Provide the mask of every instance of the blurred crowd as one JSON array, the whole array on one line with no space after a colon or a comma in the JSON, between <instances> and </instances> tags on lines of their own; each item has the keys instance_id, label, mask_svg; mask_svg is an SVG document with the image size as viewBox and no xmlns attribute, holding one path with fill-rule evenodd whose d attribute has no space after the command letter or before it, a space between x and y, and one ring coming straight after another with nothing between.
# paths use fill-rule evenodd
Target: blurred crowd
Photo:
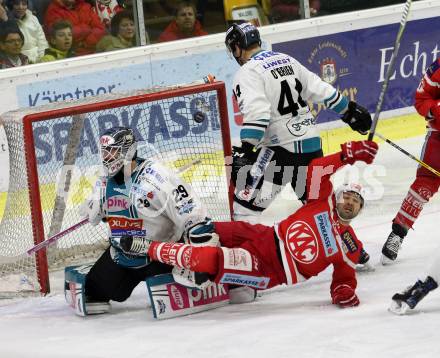
<instances>
[{"instance_id":1,"label":"blurred crowd","mask_svg":"<svg viewBox=\"0 0 440 358\"><path fill-rule=\"evenodd\" d=\"M34 63L46 62L95 53L130 48L139 44L132 0L0 0L0 69L21 66ZM309 8L306 16L299 0L198 0L193 3L186 0L143 0L143 10L145 21L145 32L146 44L184 39L224 31L230 22L253 21L259 25L296 20L304 17L324 15L340 12L394 4L405 2L394 0L371 1L349 0L309 0ZM251 9L256 11L239 11L243 9Z\"/></svg>"}]
</instances>

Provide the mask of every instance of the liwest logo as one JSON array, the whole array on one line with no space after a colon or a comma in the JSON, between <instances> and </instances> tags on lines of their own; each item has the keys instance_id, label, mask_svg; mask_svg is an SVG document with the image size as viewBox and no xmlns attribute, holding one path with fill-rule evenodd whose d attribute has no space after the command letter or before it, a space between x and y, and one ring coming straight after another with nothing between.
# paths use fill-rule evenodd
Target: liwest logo
<instances>
[{"instance_id":1,"label":"liwest logo","mask_svg":"<svg viewBox=\"0 0 440 358\"><path fill-rule=\"evenodd\" d=\"M124 196L120 195L116 195L109 198L108 197L107 203L108 211L111 212L116 212L124 210L128 210L128 209L130 205L128 198Z\"/></svg>"},{"instance_id":2,"label":"liwest logo","mask_svg":"<svg viewBox=\"0 0 440 358\"><path fill-rule=\"evenodd\" d=\"M335 238L332 231L332 227L329 216L327 212L322 212L314 216L315 222L317 226L320 233L320 238L323 243L324 248L326 256L327 257L331 256L337 253L338 249Z\"/></svg>"}]
</instances>

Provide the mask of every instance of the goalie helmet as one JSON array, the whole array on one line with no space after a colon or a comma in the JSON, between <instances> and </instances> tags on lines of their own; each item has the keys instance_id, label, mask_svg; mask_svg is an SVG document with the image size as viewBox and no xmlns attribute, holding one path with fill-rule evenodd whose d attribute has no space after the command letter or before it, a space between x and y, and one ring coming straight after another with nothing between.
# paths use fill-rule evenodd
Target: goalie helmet
<instances>
[{"instance_id":1,"label":"goalie helmet","mask_svg":"<svg viewBox=\"0 0 440 358\"><path fill-rule=\"evenodd\" d=\"M234 54L237 45L241 50L245 50L249 48L253 45L258 44L258 46L261 46L261 41L259 32L257 28L250 23L246 22L241 24L234 24L228 29L226 33L225 44L227 48L229 54L233 56L240 65L239 58L241 55L237 57Z\"/></svg>"},{"instance_id":2,"label":"goalie helmet","mask_svg":"<svg viewBox=\"0 0 440 358\"><path fill-rule=\"evenodd\" d=\"M123 167L125 162L130 162L136 158L136 153L137 143L131 128L123 127L113 127L105 132L100 138L100 143L101 157L103 165L107 170L107 175L111 177L115 176Z\"/></svg>"}]
</instances>

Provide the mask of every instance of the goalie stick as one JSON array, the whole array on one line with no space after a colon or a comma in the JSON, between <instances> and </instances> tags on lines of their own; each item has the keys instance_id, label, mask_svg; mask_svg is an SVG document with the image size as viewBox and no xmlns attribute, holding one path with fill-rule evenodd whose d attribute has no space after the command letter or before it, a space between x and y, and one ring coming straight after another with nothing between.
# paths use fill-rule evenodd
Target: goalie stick
<instances>
[{"instance_id":1,"label":"goalie stick","mask_svg":"<svg viewBox=\"0 0 440 358\"><path fill-rule=\"evenodd\" d=\"M384 98L388 85L391 76L394 69L394 63L398 53L400 46L401 39L406 26L407 20L410 10L412 0L407 0L405 4L401 20L400 21L400 26L397 35L394 47L389 66L388 66L385 78L376 108L371 129L368 136L368 140L372 140L374 136L379 117L381 111Z\"/></svg>"},{"instance_id":2,"label":"goalie stick","mask_svg":"<svg viewBox=\"0 0 440 358\"><path fill-rule=\"evenodd\" d=\"M88 218L86 218L64 230L60 232L37 244L26 251L26 255L30 255L38 251L51 245L56 242L63 237L77 229L88 223ZM196 159L181 167L177 170L177 174L181 174L183 173L192 167L201 163L203 161L200 159Z\"/></svg>"}]
</instances>

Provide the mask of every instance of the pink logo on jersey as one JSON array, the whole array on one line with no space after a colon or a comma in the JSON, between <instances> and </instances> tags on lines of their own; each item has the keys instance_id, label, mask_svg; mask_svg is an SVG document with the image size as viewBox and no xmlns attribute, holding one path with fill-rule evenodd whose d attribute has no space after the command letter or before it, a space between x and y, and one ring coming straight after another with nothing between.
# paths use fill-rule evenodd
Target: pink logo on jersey
<instances>
[{"instance_id":1,"label":"pink logo on jersey","mask_svg":"<svg viewBox=\"0 0 440 358\"><path fill-rule=\"evenodd\" d=\"M124 210L128 210L130 204L127 198L127 197L120 195L115 195L117 196L110 197L107 202L108 211L111 212L116 212Z\"/></svg>"},{"instance_id":2,"label":"pink logo on jersey","mask_svg":"<svg viewBox=\"0 0 440 358\"><path fill-rule=\"evenodd\" d=\"M313 262L317 259L319 252L319 246L317 238L311 227L305 222L301 221L296 221L289 226L286 233L286 242L288 250L295 260L302 263L309 264Z\"/></svg>"}]
</instances>

